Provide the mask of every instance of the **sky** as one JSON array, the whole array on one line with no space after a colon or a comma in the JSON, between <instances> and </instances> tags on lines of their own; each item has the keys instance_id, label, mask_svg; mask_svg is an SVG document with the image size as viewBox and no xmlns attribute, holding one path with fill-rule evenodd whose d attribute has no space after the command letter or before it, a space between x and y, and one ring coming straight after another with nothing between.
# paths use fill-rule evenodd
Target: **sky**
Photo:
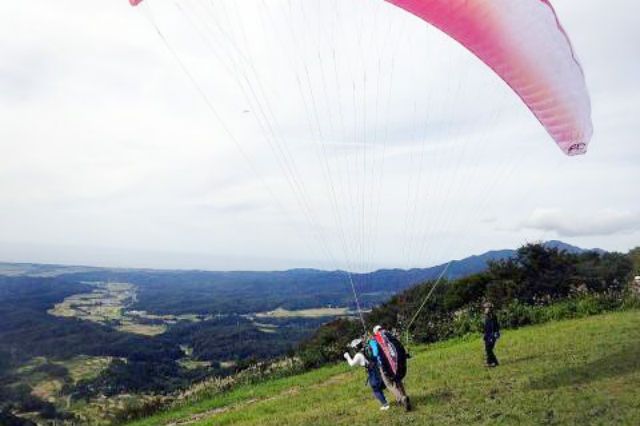
<instances>
[{"instance_id":1,"label":"sky","mask_svg":"<svg viewBox=\"0 0 640 426\"><path fill-rule=\"evenodd\" d=\"M633 0L555 0L553 4L581 61L591 96L594 133L587 156L565 157L524 105L492 71L456 43L411 15L381 0L146 1L135 9L125 0L0 2L0 261L176 269L263 270L305 267L359 270L429 266L493 249L514 248L528 242L557 239L583 247L625 251L640 244L640 119L640 27L636 24L640 3Z\"/></svg>"}]
</instances>

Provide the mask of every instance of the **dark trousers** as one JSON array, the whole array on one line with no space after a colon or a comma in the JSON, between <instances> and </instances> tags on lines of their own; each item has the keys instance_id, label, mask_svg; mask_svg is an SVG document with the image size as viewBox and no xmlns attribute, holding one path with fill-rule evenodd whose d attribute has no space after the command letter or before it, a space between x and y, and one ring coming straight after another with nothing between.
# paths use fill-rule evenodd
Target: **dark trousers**
<instances>
[{"instance_id":1,"label":"dark trousers","mask_svg":"<svg viewBox=\"0 0 640 426\"><path fill-rule=\"evenodd\" d=\"M368 382L372 389L373 393L377 400L379 400L382 405L386 405L387 401L384 395L383 391L384 387L384 383L381 377L377 366L375 365L371 366L371 364L368 369Z\"/></svg>"},{"instance_id":2,"label":"dark trousers","mask_svg":"<svg viewBox=\"0 0 640 426\"><path fill-rule=\"evenodd\" d=\"M386 405L387 403L387 401L381 388L372 388L373 393L376 398L382 405Z\"/></svg>"},{"instance_id":3,"label":"dark trousers","mask_svg":"<svg viewBox=\"0 0 640 426\"><path fill-rule=\"evenodd\" d=\"M497 357L495 356L494 349L496 342L495 340L485 340L485 342L486 360L487 364L493 364L498 365L499 363Z\"/></svg>"}]
</instances>

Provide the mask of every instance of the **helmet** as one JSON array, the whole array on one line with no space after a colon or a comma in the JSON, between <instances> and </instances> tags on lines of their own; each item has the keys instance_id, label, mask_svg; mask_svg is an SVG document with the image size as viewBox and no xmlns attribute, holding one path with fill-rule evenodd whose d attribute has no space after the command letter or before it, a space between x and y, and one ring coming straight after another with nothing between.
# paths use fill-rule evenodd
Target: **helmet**
<instances>
[{"instance_id":1,"label":"helmet","mask_svg":"<svg viewBox=\"0 0 640 426\"><path fill-rule=\"evenodd\" d=\"M363 341L361 338L358 338L351 341L348 346L354 349L356 349L362 345Z\"/></svg>"}]
</instances>

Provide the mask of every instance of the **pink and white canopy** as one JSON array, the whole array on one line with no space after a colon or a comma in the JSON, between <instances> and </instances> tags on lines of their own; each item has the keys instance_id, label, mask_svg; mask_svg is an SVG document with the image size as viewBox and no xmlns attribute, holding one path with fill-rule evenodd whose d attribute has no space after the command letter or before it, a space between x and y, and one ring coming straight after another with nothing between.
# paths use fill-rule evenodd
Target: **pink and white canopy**
<instances>
[{"instance_id":1,"label":"pink and white canopy","mask_svg":"<svg viewBox=\"0 0 640 426\"><path fill-rule=\"evenodd\" d=\"M459 42L495 71L522 99L563 151L570 156L585 153L592 135L591 106L583 72L574 52L570 41L548 0L386 0L425 20Z\"/></svg>"},{"instance_id":2,"label":"pink and white canopy","mask_svg":"<svg viewBox=\"0 0 640 426\"><path fill-rule=\"evenodd\" d=\"M583 72L574 52L570 41L548 0L386 0L433 25L463 45L497 73L520 97L566 154L573 155L585 153L592 135L591 106ZM143 0L129 0L134 7Z\"/></svg>"}]
</instances>

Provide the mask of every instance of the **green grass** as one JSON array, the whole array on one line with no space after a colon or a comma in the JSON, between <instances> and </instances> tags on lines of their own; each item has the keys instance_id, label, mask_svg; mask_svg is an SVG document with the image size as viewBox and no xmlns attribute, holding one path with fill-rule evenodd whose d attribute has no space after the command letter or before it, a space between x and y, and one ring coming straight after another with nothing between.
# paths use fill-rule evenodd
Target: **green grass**
<instances>
[{"instance_id":1,"label":"green grass","mask_svg":"<svg viewBox=\"0 0 640 426\"><path fill-rule=\"evenodd\" d=\"M410 362L406 388L415 406L415 411L406 413L396 406L387 412L379 412L377 403L364 383L364 372L360 369L349 370L343 365L328 367L290 378L274 380L252 386L243 386L219 396L135 422L137 426L170 424L217 425L237 424L256 425L329 425L380 424L403 425L495 424L512 425L519 424L640 425L640 311L629 311L530 327L504 333L496 351L503 365L495 369L483 368L483 347L479 338L445 342L436 345L411 348L415 356Z\"/></svg>"}]
</instances>

